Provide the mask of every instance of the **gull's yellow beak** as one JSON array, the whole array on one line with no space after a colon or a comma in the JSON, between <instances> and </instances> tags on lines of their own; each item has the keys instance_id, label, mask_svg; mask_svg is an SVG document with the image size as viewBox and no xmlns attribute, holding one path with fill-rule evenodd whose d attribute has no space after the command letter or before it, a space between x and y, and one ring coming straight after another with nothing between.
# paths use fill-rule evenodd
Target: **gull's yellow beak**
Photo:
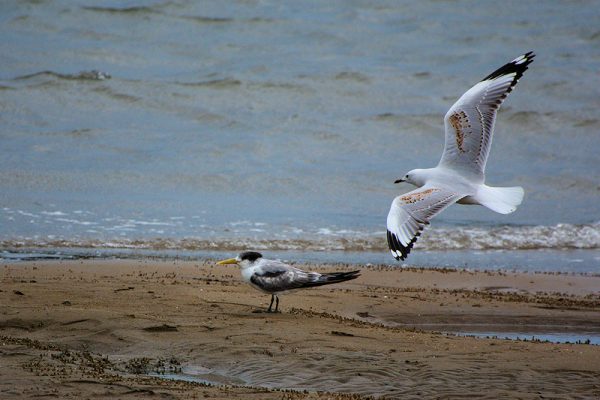
<instances>
[{"instance_id":1,"label":"gull's yellow beak","mask_svg":"<svg viewBox=\"0 0 600 400\"><path fill-rule=\"evenodd\" d=\"M216 263L217 265L232 264L238 264L238 260L235 258L229 258L231 259L227 259L219 261Z\"/></svg>"}]
</instances>

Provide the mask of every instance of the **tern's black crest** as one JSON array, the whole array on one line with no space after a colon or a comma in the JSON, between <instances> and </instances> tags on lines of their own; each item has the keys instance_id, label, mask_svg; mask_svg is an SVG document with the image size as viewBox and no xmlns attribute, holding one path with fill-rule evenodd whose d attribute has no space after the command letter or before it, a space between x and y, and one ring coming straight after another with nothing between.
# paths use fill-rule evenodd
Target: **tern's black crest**
<instances>
[{"instance_id":1,"label":"tern's black crest","mask_svg":"<svg viewBox=\"0 0 600 400\"><path fill-rule=\"evenodd\" d=\"M240 260L248 260L251 262L253 262L259 258L263 257L262 256L260 253L252 251L248 251L240 253L239 258L240 256Z\"/></svg>"}]
</instances>

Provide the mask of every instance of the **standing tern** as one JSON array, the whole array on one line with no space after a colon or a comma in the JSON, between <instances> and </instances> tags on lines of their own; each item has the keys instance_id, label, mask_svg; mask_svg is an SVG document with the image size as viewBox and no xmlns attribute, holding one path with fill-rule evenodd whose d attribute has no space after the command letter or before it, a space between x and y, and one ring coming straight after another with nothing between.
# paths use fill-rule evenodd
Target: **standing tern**
<instances>
[{"instance_id":1,"label":"standing tern","mask_svg":"<svg viewBox=\"0 0 600 400\"><path fill-rule=\"evenodd\" d=\"M252 251L241 252L236 258L225 259L216 263L220 265L227 264L238 264L241 268L241 273L243 280L255 288L266 293L271 294L271 301L267 312L272 312L272 307L274 300L276 301L275 312L278 312L279 299L278 295L291 290L325 285L347 281L357 278L360 274L359 270L348 272L319 273L315 272L307 272L276 260L264 259L260 253Z\"/></svg>"},{"instance_id":2,"label":"standing tern","mask_svg":"<svg viewBox=\"0 0 600 400\"><path fill-rule=\"evenodd\" d=\"M391 252L396 260L405 260L421 232L432 218L454 203L482 205L498 213L505 214L513 212L522 201L524 194L523 187L492 187L485 184L485 168L492 140L495 119L497 111L535 57L532 51L520 56L493 72L466 92L449 110L445 116L445 144L441 160L435 168L423 169L413 169L394 183L407 182L419 188L394 198L387 219L387 241Z\"/></svg>"}]
</instances>

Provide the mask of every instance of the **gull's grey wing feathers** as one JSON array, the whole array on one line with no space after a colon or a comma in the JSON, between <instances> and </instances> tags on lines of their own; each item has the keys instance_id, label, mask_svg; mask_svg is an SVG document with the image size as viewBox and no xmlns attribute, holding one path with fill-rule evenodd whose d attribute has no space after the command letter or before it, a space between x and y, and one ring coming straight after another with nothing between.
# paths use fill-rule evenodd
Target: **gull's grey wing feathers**
<instances>
[{"instance_id":1,"label":"gull's grey wing feathers","mask_svg":"<svg viewBox=\"0 0 600 400\"><path fill-rule=\"evenodd\" d=\"M444 188L439 185L427 184L422 187L395 198L391 206L387 219L387 240L389 248L393 256L398 260L404 260L408 255L421 232L431 219L442 211L447 207L461 199L464 195L452 191Z\"/></svg>"},{"instance_id":2,"label":"gull's grey wing feathers","mask_svg":"<svg viewBox=\"0 0 600 400\"><path fill-rule=\"evenodd\" d=\"M535 57L532 52L528 52L503 66L486 77L462 95L458 101L451 107L445 116L445 147L439 165L447 167L474 175L483 179L487 160L492 140L494 125L497 111L504 100L512 90Z\"/></svg>"}]
</instances>

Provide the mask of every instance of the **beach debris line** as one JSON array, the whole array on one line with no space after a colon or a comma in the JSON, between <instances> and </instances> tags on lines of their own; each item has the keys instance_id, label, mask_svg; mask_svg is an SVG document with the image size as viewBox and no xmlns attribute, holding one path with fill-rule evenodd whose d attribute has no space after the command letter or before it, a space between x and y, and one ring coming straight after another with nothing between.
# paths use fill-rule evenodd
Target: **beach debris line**
<instances>
[{"instance_id":1,"label":"beach debris line","mask_svg":"<svg viewBox=\"0 0 600 400\"><path fill-rule=\"evenodd\" d=\"M131 286L124 288L120 288L114 289L114 292L127 291L135 289L133 286Z\"/></svg>"},{"instance_id":2,"label":"beach debris line","mask_svg":"<svg viewBox=\"0 0 600 400\"><path fill-rule=\"evenodd\" d=\"M175 326L170 325L166 324L161 324L163 325L153 326L143 328L144 331L151 332L177 332L178 328Z\"/></svg>"},{"instance_id":3,"label":"beach debris line","mask_svg":"<svg viewBox=\"0 0 600 400\"><path fill-rule=\"evenodd\" d=\"M137 357L131 359L126 362L124 368L126 372L132 373L138 375L154 373L160 375L176 373L182 373L181 363L176 357L154 359L146 357Z\"/></svg>"}]
</instances>

